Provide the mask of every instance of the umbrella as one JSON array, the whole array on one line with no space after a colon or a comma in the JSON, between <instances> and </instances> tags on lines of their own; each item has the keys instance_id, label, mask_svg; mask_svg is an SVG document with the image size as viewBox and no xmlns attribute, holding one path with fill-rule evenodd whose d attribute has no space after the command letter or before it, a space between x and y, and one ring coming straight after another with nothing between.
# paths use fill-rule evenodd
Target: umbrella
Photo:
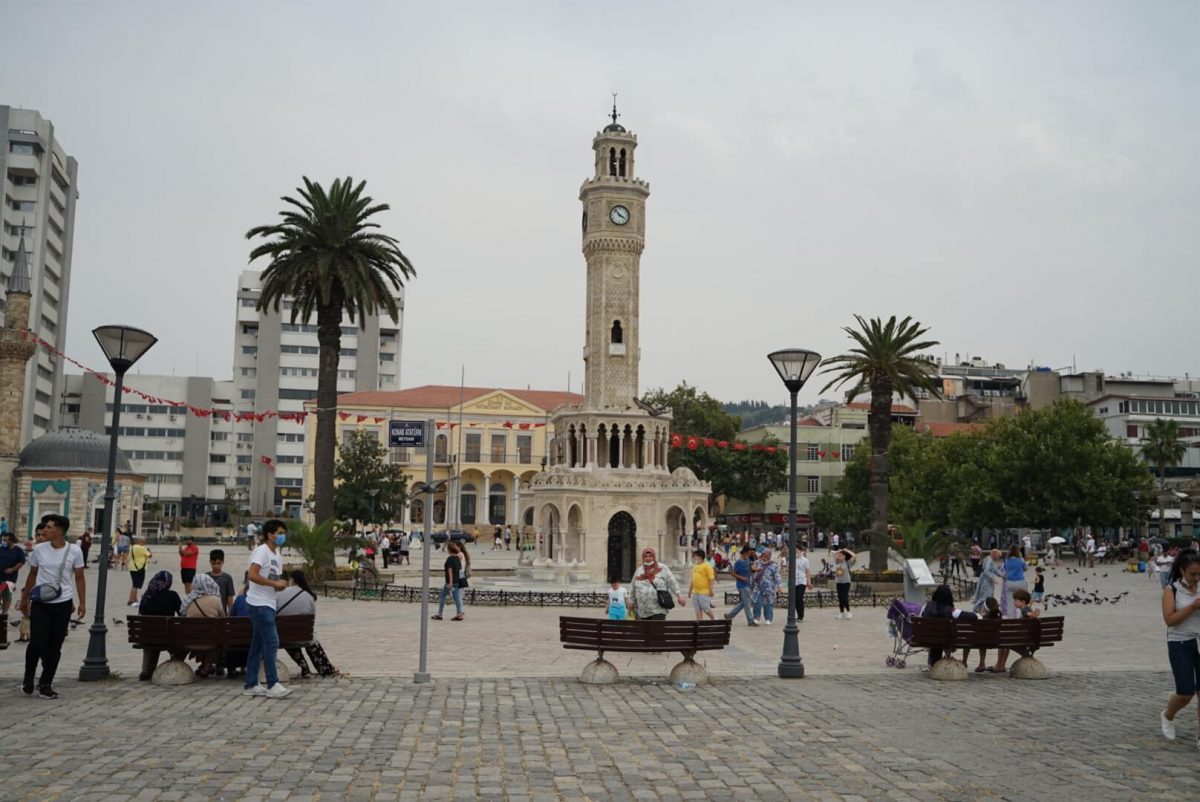
<instances>
[{"instance_id":1,"label":"umbrella","mask_svg":"<svg viewBox=\"0 0 1200 802\"><path fill-rule=\"evenodd\" d=\"M1066 539L1060 536L1056 536L1049 539L1047 543L1051 545L1058 545L1066 543Z\"/></svg>"}]
</instances>

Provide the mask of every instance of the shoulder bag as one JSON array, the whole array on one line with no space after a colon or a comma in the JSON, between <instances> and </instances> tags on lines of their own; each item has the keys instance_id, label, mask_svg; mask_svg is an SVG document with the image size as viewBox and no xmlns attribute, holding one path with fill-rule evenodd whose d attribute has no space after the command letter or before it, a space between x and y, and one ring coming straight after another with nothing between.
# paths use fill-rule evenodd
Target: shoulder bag
<instances>
[{"instance_id":1,"label":"shoulder bag","mask_svg":"<svg viewBox=\"0 0 1200 802\"><path fill-rule=\"evenodd\" d=\"M675 602L669 590L657 588L654 584L654 580L650 580L651 589L654 589L657 595L657 600L660 607L665 610L672 610L675 606Z\"/></svg>"},{"instance_id":2,"label":"shoulder bag","mask_svg":"<svg viewBox=\"0 0 1200 802\"><path fill-rule=\"evenodd\" d=\"M59 598L62 594L61 580L65 569L65 564L70 552L71 544L67 543L64 547L64 555L60 564L57 576L53 585L44 582L36 585L30 595L31 600L44 603L51 602Z\"/></svg>"}]
</instances>

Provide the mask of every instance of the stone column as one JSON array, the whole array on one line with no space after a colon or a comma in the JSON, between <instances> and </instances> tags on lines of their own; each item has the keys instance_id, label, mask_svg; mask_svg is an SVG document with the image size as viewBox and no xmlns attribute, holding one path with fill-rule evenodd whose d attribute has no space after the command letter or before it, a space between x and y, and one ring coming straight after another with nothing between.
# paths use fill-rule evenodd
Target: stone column
<instances>
[{"instance_id":1,"label":"stone column","mask_svg":"<svg viewBox=\"0 0 1200 802\"><path fill-rule=\"evenodd\" d=\"M614 467L623 468L625 463L625 441L624 432L623 428L618 430L618 464Z\"/></svg>"},{"instance_id":2,"label":"stone column","mask_svg":"<svg viewBox=\"0 0 1200 802\"><path fill-rule=\"evenodd\" d=\"M490 526L490 474L484 474L483 481L483 494L481 507L483 511L482 519L485 526Z\"/></svg>"}]
</instances>

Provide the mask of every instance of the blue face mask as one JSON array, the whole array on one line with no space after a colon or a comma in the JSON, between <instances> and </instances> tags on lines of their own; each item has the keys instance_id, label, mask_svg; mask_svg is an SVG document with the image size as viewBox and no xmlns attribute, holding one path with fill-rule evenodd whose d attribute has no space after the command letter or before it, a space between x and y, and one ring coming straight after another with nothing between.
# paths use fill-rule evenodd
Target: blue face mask
<instances>
[{"instance_id":1,"label":"blue face mask","mask_svg":"<svg viewBox=\"0 0 1200 802\"><path fill-rule=\"evenodd\" d=\"M278 546L283 546L286 541L286 534L278 534L275 538L275 544Z\"/></svg>"}]
</instances>

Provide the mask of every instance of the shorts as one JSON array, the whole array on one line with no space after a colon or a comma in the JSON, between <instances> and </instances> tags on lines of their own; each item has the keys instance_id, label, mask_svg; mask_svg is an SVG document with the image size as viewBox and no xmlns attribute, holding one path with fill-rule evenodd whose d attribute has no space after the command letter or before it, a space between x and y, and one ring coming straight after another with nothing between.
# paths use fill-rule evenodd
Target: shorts
<instances>
[{"instance_id":1,"label":"shorts","mask_svg":"<svg viewBox=\"0 0 1200 802\"><path fill-rule=\"evenodd\" d=\"M1033 591L1031 595L1032 601L1039 602L1043 601L1044 597L1044 592Z\"/></svg>"},{"instance_id":2,"label":"shorts","mask_svg":"<svg viewBox=\"0 0 1200 802\"><path fill-rule=\"evenodd\" d=\"M409 551L407 550L402 550L399 552L400 556L404 557L409 555Z\"/></svg>"},{"instance_id":3,"label":"shorts","mask_svg":"<svg viewBox=\"0 0 1200 802\"><path fill-rule=\"evenodd\" d=\"M1175 685L1175 693L1184 696L1191 696L1195 694L1200 683L1200 642L1196 639L1190 639L1185 641L1168 641L1168 654Z\"/></svg>"},{"instance_id":4,"label":"shorts","mask_svg":"<svg viewBox=\"0 0 1200 802\"><path fill-rule=\"evenodd\" d=\"M132 570L129 572L133 589L142 589L144 583L146 570L144 569L135 571Z\"/></svg>"},{"instance_id":5,"label":"shorts","mask_svg":"<svg viewBox=\"0 0 1200 802\"><path fill-rule=\"evenodd\" d=\"M180 568L180 578L183 583L192 583L196 573L196 569L190 569Z\"/></svg>"},{"instance_id":6,"label":"shorts","mask_svg":"<svg viewBox=\"0 0 1200 802\"><path fill-rule=\"evenodd\" d=\"M692 608L698 612L708 612L712 610L712 599L710 595L704 594L692 594Z\"/></svg>"}]
</instances>

